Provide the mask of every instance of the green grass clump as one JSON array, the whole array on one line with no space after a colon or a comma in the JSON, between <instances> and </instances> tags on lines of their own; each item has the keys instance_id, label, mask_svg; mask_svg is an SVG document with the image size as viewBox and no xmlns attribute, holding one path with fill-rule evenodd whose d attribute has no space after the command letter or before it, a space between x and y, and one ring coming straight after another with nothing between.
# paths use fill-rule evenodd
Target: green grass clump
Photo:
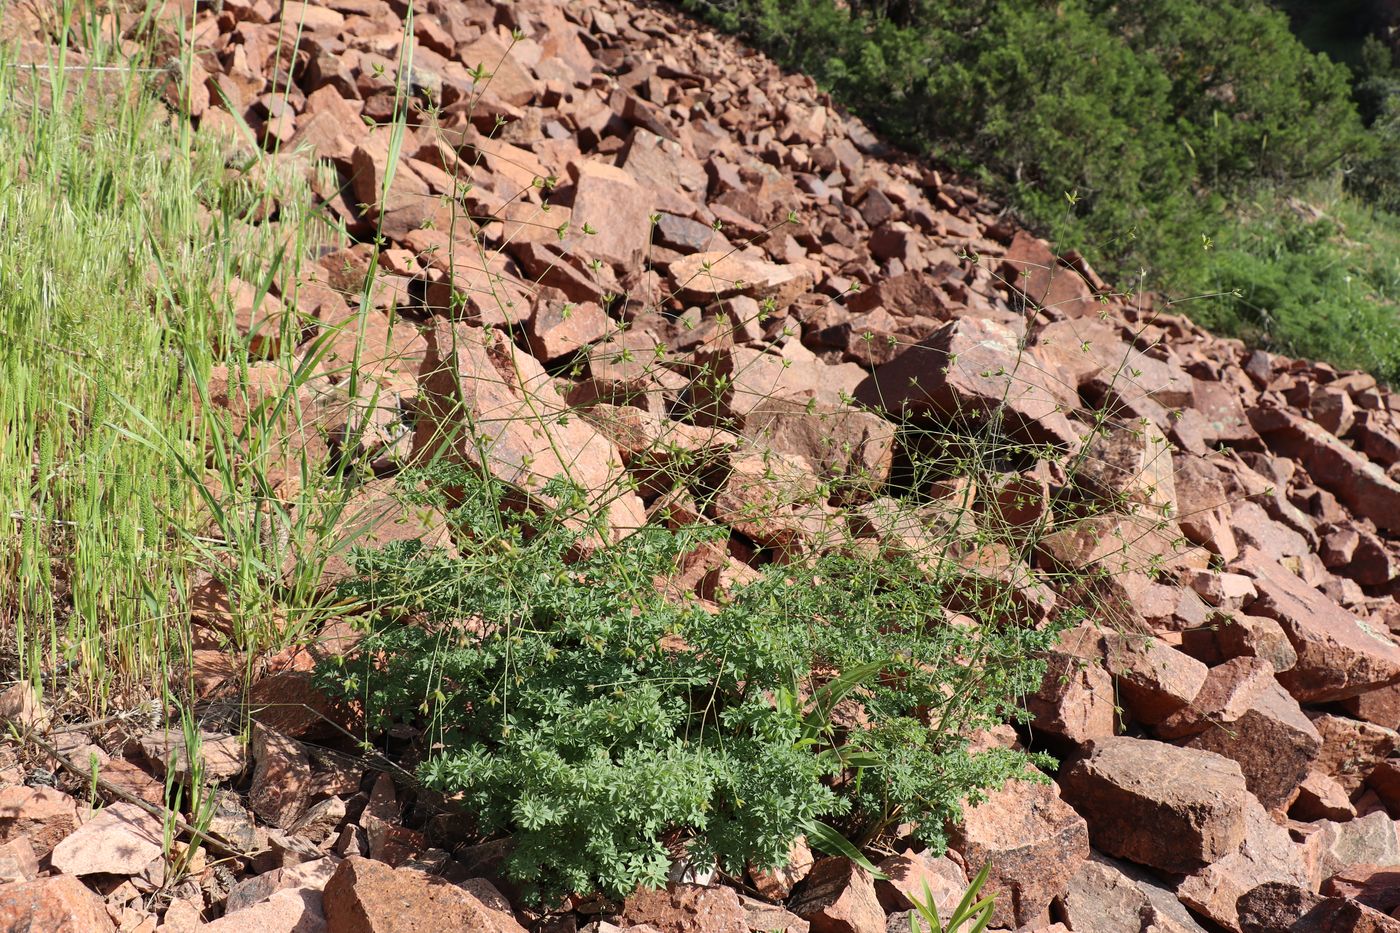
<instances>
[{"instance_id":1,"label":"green grass clump","mask_svg":"<svg viewBox=\"0 0 1400 933\"><path fill-rule=\"evenodd\" d=\"M22 65L8 49L0 55L0 280L0 622L24 677L67 670L66 683L85 698L105 702L113 689L135 686L142 693L189 648L189 583L201 557L228 544L210 524L202 492L206 448L221 428L196 392L216 362L248 363L248 347L235 330L231 309L214 298L235 274L265 290L273 272L309 234L309 194L294 170L261 163L242 142L192 132L191 124L161 99L170 75L121 59L65 7L59 33L91 38L82 54L55 47L51 60ZM274 203L277 223L254 223ZM233 497L240 481L229 473L223 491Z\"/></svg>"}]
</instances>

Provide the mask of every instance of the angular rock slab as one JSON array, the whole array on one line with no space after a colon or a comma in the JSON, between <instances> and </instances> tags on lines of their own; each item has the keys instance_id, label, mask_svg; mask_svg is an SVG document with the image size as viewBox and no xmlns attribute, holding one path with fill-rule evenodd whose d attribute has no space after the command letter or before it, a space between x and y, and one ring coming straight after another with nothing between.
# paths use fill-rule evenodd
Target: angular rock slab
<instances>
[{"instance_id":1,"label":"angular rock slab","mask_svg":"<svg viewBox=\"0 0 1400 933\"><path fill-rule=\"evenodd\" d=\"M1253 578L1259 595L1249 607L1249 613L1275 619L1283 629L1299 657L1293 668L1278 674L1279 682L1301 702L1312 703L1345 699L1400 681L1400 649L1387 634L1363 623L1275 561L1251 548L1245 549L1236 566Z\"/></svg>"},{"instance_id":2,"label":"angular rock slab","mask_svg":"<svg viewBox=\"0 0 1400 933\"><path fill-rule=\"evenodd\" d=\"M1190 873L1235 851L1246 837L1245 809L1248 792L1239 764L1216 754L1128 737L1116 737L1095 742L1092 752L1069 769L1060 783L1065 798L1085 819L1095 848L1131 861L1170 872Z\"/></svg>"},{"instance_id":3,"label":"angular rock slab","mask_svg":"<svg viewBox=\"0 0 1400 933\"><path fill-rule=\"evenodd\" d=\"M1053 899L1064 894L1070 882L1089 853L1089 836L1084 819L1061 798L1059 789L1052 784L1013 780L976 807L967 808L961 825L953 832L952 847L961 853L970 873L990 864L990 871L984 894L997 894L991 926L1014 927L1034 921Z\"/></svg>"}]
</instances>

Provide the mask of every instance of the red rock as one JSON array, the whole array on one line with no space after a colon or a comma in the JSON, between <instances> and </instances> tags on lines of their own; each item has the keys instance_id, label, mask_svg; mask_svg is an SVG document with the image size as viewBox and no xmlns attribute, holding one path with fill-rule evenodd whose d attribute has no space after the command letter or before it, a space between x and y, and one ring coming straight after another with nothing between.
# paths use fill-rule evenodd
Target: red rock
<instances>
[{"instance_id":1,"label":"red rock","mask_svg":"<svg viewBox=\"0 0 1400 933\"><path fill-rule=\"evenodd\" d=\"M204 779L218 781L230 779L240 774L246 765L245 752L239 736L202 732L198 735L198 756ZM173 767L177 780L188 784L193 776L184 731L175 729L165 729L143 735L138 740L142 752L158 774L164 774Z\"/></svg>"},{"instance_id":2,"label":"red rock","mask_svg":"<svg viewBox=\"0 0 1400 933\"><path fill-rule=\"evenodd\" d=\"M1343 787L1329 775L1315 769L1309 772L1300 785L1298 796L1289 809L1289 814L1292 818L1303 821L1328 820L1343 822L1356 817L1356 811Z\"/></svg>"},{"instance_id":3,"label":"red rock","mask_svg":"<svg viewBox=\"0 0 1400 933\"><path fill-rule=\"evenodd\" d=\"M28 837L19 837L0 845L0 884L35 880L39 872L38 860Z\"/></svg>"},{"instance_id":4,"label":"red rock","mask_svg":"<svg viewBox=\"0 0 1400 933\"><path fill-rule=\"evenodd\" d=\"M1323 883L1320 893L1325 896L1350 898L1374 910L1387 914L1393 914L1400 906L1400 866L1353 865L1332 876Z\"/></svg>"},{"instance_id":5,"label":"red rock","mask_svg":"<svg viewBox=\"0 0 1400 933\"><path fill-rule=\"evenodd\" d=\"M290 670L275 673L261 679L250 689L249 702L252 717L268 729L293 738L316 738L337 732L337 726L353 734L362 718L361 711L347 703L329 698L315 686L312 673L308 671Z\"/></svg>"},{"instance_id":6,"label":"red rock","mask_svg":"<svg viewBox=\"0 0 1400 933\"><path fill-rule=\"evenodd\" d=\"M274 826L285 829L297 821L309 801L312 772L310 759L297 742L254 722L252 734L252 754L256 764L249 793L249 806L260 818Z\"/></svg>"},{"instance_id":7,"label":"red rock","mask_svg":"<svg viewBox=\"0 0 1400 933\"><path fill-rule=\"evenodd\" d=\"M1388 757L1400 744L1400 734L1385 727L1336 715L1315 712L1308 714L1324 742L1315 767L1337 780L1347 794L1355 794L1376 765Z\"/></svg>"},{"instance_id":8,"label":"red rock","mask_svg":"<svg viewBox=\"0 0 1400 933\"><path fill-rule=\"evenodd\" d=\"M889 914L913 909L916 903L927 904L930 897L944 918L960 900L967 888L967 879L961 867L945 856L935 860L924 854L907 853L888 857L876 866L888 877L875 882L878 899L883 909Z\"/></svg>"},{"instance_id":9,"label":"red rock","mask_svg":"<svg viewBox=\"0 0 1400 933\"><path fill-rule=\"evenodd\" d=\"M542 488L550 479L568 479L591 496L606 497L608 521L615 536L640 526L645 522L644 510L636 494L616 488L623 478L621 458L615 447L580 417L563 417L569 409L539 363L502 339L493 338L480 329L436 321L430 333L430 355L425 367L426 416L418 423L414 450L423 457L446 453L451 461L480 465L523 495L544 498Z\"/></svg>"},{"instance_id":10,"label":"red rock","mask_svg":"<svg viewBox=\"0 0 1400 933\"><path fill-rule=\"evenodd\" d=\"M633 268L641 263L651 239L651 213L656 199L623 169L587 160L580 165L569 230L559 246L586 259L596 259L619 268Z\"/></svg>"},{"instance_id":11,"label":"red rock","mask_svg":"<svg viewBox=\"0 0 1400 933\"><path fill-rule=\"evenodd\" d=\"M1242 847L1184 879L1177 889L1179 899L1194 911L1227 928L1237 931L1240 927L1237 904L1239 898L1261 883L1273 881L1304 886L1309 882L1307 869L1286 829L1274 822L1257 801L1247 797L1245 813L1246 832Z\"/></svg>"},{"instance_id":12,"label":"red rock","mask_svg":"<svg viewBox=\"0 0 1400 933\"><path fill-rule=\"evenodd\" d=\"M1295 701L1276 681L1272 665L1259 658L1237 658L1210 670L1203 687L1190 706L1161 723L1157 730L1160 737L1182 740L1185 746L1218 754L1238 762L1250 790L1267 809L1284 807L1317 759L1323 740Z\"/></svg>"},{"instance_id":13,"label":"red rock","mask_svg":"<svg viewBox=\"0 0 1400 933\"><path fill-rule=\"evenodd\" d=\"M131 803L119 802L107 806L56 846L49 857L53 868L64 874L79 876L97 874L136 875L164 851L163 825L160 819Z\"/></svg>"},{"instance_id":14,"label":"red rock","mask_svg":"<svg viewBox=\"0 0 1400 933\"><path fill-rule=\"evenodd\" d=\"M508 901L485 880L475 879L456 885L412 868L391 868L383 863L355 856L343 860L327 883L323 895L323 908L327 933L426 933L454 929L467 929L484 933L523 933L523 928L516 922Z\"/></svg>"},{"instance_id":15,"label":"red rock","mask_svg":"<svg viewBox=\"0 0 1400 933\"><path fill-rule=\"evenodd\" d=\"M1032 921L1055 898L1062 895L1089 852L1089 839L1084 819L1062 800L1059 789L1052 784L1012 780L975 807L968 808L952 836L952 847L961 854L965 864L979 871L983 865L991 865L985 893L997 895L992 924L1003 926L1018 926Z\"/></svg>"},{"instance_id":16,"label":"red rock","mask_svg":"<svg viewBox=\"0 0 1400 933\"><path fill-rule=\"evenodd\" d=\"M1018 231L1004 257L1006 280L1013 287L1021 291L1034 307L1052 309L1071 318L1079 318L1093 315L1098 307L1094 297L1094 289L1079 272L1061 263L1045 242L1024 231Z\"/></svg>"},{"instance_id":17,"label":"red rock","mask_svg":"<svg viewBox=\"0 0 1400 933\"><path fill-rule=\"evenodd\" d=\"M800 837L793 842L786 864L767 870L756 870L750 865L749 875L755 889L765 897L775 901L787 899L794 887L804 879L810 871L815 861L813 854L804 837Z\"/></svg>"},{"instance_id":18,"label":"red rock","mask_svg":"<svg viewBox=\"0 0 1400 933\"><path fill-rule=\"evenodd\" d=\"M241 880L230 889L224 908L226 914L233 914L256 906L281 890L296 889L321 892L342 860L334 856L327 856L285 868L279 868Z\"/></svg>"},{"instance_id":19,"label":"red rock","mask_svg":"<svg viewBox=\"0 0 1400 933\"><path fill-rule=\"evenodd\" d=\"M37 692L31 684L25 680L11 685L0 692L0 723L12 723L21 728L44 730L49 721L49 713L42 703Z\"/></svg>"},{"instance_id":20,"label":"red rock","mask_svg":"<svg viewBox=\"0 0 1400 933\"><path fill-rule=\"evenodd\" d=\"M625 900L619 920L624 928L643 926L666 933L744 933L748 930L747 913L734 889L719 886L709 887L691 884L669 884L665 890L638 889Z\"/></svg>"},{"instance_id":21,"label":"red rock","mask_svg":"<svg viewBox=\"0 0 1400 933\"><path fill-rule=\"evenodd\" d=\"M1150 514L1171 517L1178 512L1171 444L1153 425L1134 425L1107 428L1092 437L1073 479L1106 503L1120 507L1142 507Z\"/></svg>"},{"instance_id":22,"label":"red rock","mask_svg":"<svg viewBox=\"0 0 1400 933\"><path fill-rule=\"evenodd\" d=\"M1071 400L1047 373L1046 366L1030 352L1021 350L1013 329L991 321L968 318L949 323L878 370L857 389L856 395L864 404L920 416L978 419L994 416L1006 417L1006 427L1016 439L1069 447L1079 438L1063 413L1077 407L1077 399Z\"/></svg>"},{"instance_id":23,"label":"red rock","mask_svg":"<svg viewBox=\"0 0 1400 933\"><path fill-rule=\"evenodd\" d=\"M1125 930L1146 933L1204 933L1170 891L1156 886L1152 881L1136 874L1131 867L1096 853L1081 866L1059 904L1074 933L1120 933Z\"/></svg>"},{"instance_id":24,"label":"red rock","mask_svg":"<svg viewBox=\"0 0 1400 933\"><path fill-rule=\"evenodd\" d=\"M1060 737L1076 745L1081 745L1092 739L1115 735L1117 721L1116 702L1113 680L1097 660L1055 650L1048 656L1046 671L1039 690L1025 699L1026 710L1033 716L1032 722L1035 729Z\"/></svg>"},{"instance_id":25,"label":"red rock","mask_svg":"<svg viewBox=\"0 0 1400 933\"><path fill-rule=\"evenodd\" d=\"M750 933L810 933L810 923L781 907L752 898L740 895L739 899L746 913L747 925Z\"/></svg>"},{"instance_id":26,"label":"red rock","mask_svg":"<svg viewBox=\"0 0 1400 933\"><path fill-rule=\"evenodd\" d=\"M606 336L613 325L611 321L597 304L590 302L575 303L560 299L541 296L536 302L527 325L526 336L532 354L541 361L548 363L561 359Z\"/></svg>"},{"instance_id":27,"label":"red rock","mask_svg":"<svg viewBox=\"0 0 1400 933\"><path fill-rule=\"evenodd\" d=\"M870 875L849 860L841 857L829 857L817 861L809 875L794 892L788 904L789 909L810 924L812 933L885 933L885 918Z\"/></svg>"},{"instance_id":28,"label":"red rock","mask_svg":"<svg viewBox=\"0 0 1400 933\"><path fill-rule=\"evenodd\" d=\"M1153 636L1111 632L1104 635L1106 668L1116 679L1118 692L1124 707L1137 721L1150 725L1158 723L1187 706L1197 697L1207 680L1208 671L1205 665Z\"/></svg>"},{"instance_id":29,"label":"red rock","mask_svg":"<svg viewBox=\"0 0 1400 933\"><path fill-rule=\"evenodd\" d=\"M1400 865L1400 843L1397 839L1396 823L1380 810L1343 823L1325 822L1310 824L1316 831L1312 850L1315 854L1315 862L1308 867L1317 884L1351 865Z\"/></svg>"},{"instance_id":30,"label":"red rock","mask_svg":"<svg viewBox=\"0 0 1400 933\"><path fill-rule=\"evenodd\" d=\"M323 899L321 891L313 887L293 887L277 891L264 899L197 928L197 933L332 933L323 909ZM373 927L363 928L351 926L342 928L349 930L413 930L413 927Z\"/></svg>"},{"instance_id":31,"label":"red rock","mask_svg":"<svg viewBox=\"0 0 1400 933\"><path fill-rule=\"evenodd\" d=\"M0 789L0 841L8 842L20 838L27 838L37 855L42 856L77 828L77 808L73 798L54 788L46 787L11 786Z\"/></svg>"},{"instance_id":32,"label":"red rock","mask_svg":"<svg viewBox=\"0 0 1400 933\"><path fill-rule=\"evenodd\" d=\"M779 264L753 258L743 253L709 251L686 256L670 264L669 275L680 297L688 301L711 302L743 295L761 301L770 298L778 309L785 309L795 299L809 290L813 283L812 273L804 266Z\"/></svg>"},{"instance_id":33,"label":"red rock","mask_svg":"<svg viewBox=\"0 0 1400 933\"><path fill-rule=\"evenodd\" d=\"M0 929L28 933L111 933L116 930L100 898L85 887L77 878L69 876L54 876L26 882L0 885Z\"/></svg>"},{"instance_id":34,"label":"red rock","mask_svg":"<svg viewBox=\"0 0 1400 933\"><path fill-rule=\"evenodd\" d=\"M1314 480L1333 493L1357 515L1371 519L1379 527L1393 531L1400 530L1400 484L1389 478L1381 468L1319 426L1285 410L1259 407L1250 410L1251 423L1275 451L1296 459Z\"/></svg>"},{"instance_id":35,"label":"red rock","mask_svg":"<svg viewBox=\"0 0 1400 933\"><path fill-rule=\"evenodd\" d=\"M1400 650L1386 634L1371 629L1273 561L1251 549L1242 554L1237 566L1253 578L1260 595L1248 608L1251 613L1274 618L1282 626L1299 657L1293 668L1278 675L1278 679L1299 701L1310 702L1345 699L1400 680Z\"/></svg>"},{"instance_id":36,"label":"red rock","mask_svg":"<svg viewBox=\"0 0 1400 933\"><path fill-rule=\"evenodd\" d=\"M1104 852L1167 871L1188 873L1234 852L1245 837L1246 784L1238 763L1213 753L1125 737L1098 740L1089 756L1073 764L1061 779L1063 796L1087 819L1093 845Z\"/></svg>"}]
</instances>

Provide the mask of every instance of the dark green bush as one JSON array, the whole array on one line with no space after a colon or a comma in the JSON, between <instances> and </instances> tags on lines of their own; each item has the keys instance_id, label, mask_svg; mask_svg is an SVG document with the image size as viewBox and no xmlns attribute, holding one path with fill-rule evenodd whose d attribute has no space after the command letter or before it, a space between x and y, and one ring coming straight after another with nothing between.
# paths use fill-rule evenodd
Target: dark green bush
<instances>
[{"instance_id":1,"label":"dark green bush","mask_svg":"<svg viewBox=\"0 0 1400 933\"><path fill-rule=\"evenodd\" d=\"M1015 699L1038 686L1044 665L1035 660L1057 629L1019 624L1009 604L988 607L1001 624L975 627L948 624L941 609L954 590L954 577L910 560L826 556L807 566L772 567L716 611L664 598L652 582L699 542L695 533L651 527L579 558L587 530L506 509L501 486L460 470L434 470L430 490L453 486L465 499L451 519L471 540L455 557L410 543L358 556L359 579L347 593L362 601L375 625L354 655L322 671L327 682L362 700L377 727L404 716L424 724L433 751L420 770L424 782L455 799L482 838L511 836L508 869L521 886L538 897L599 889L620 896L639 884L662 884L677 853L739 872L749 863L770 867L785 858L792 840L821 819L861 843L897 822L917 821L920 836L936 847L962 802L1024 770L1028 758L1012 751L969 753L968 732L1015 717ZM418 494L442 505L439 493Z\"/></svg>"},{"instance_id":2,"label":"dark green bush","mask_svg":"<svg viewBox=\"0 0 1400 933\"><path fill-rule=\"evenodd\" d=\"M989 190L1006 197L1029 224L1062 249L1076 248L1125 287L1158 289L1176 296L1240 290L1240 297L1185 305L1214 326L1293 353L1368 366L1392 379L1396 296L1374 277L1352 275L1359 262L1342 238L1272 230L1256 235L1245 226L1258 220L1253 201L1280 204L1324 181L1346 176L1347 188L1381 211L1400 211L1400 80L1387 51L1375 40L1365 46L1355 90L1347 67L1306 49L1290 32L1287 17L1258 0L868 0L839 5L833 0L681 0L682 5L738 32L785 64L810 74L864 119L896 141L970 174ZM1368 230L1396 230L1400 222L1381 214L1367 221ZM1363 127L1353 95L1370 124Z\"/></svg>"}]
</instances>

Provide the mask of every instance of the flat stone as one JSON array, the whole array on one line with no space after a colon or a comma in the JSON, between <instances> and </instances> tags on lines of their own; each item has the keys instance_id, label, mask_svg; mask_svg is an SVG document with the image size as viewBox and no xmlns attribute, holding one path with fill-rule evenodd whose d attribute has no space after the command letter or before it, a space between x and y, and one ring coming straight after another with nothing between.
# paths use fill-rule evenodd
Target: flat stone
<instances>
[{"instance_id":1,"label":"flat stone","mask_svg":"<svg viewBox=\"0 0 1400 933\"><path fill-rule=\"evenodd\" d=\"M1086 818L1093 846L1107 853L1166 871L1188 873L1213 862L1236 850L1245 837L1246 781L1237 763L1213 753L1124 736L1096 741L1092 753L1071 766L1060 782L1063 795Z\"/></svg>"},{"instance_id":2,"label":"flat stone","mask_svg":"<svg viewBox=\"0 0 1400 933\"><path fill-rule=\"evenodd\" d=\"M665 933L742 933L747 930L748 914L735 891L727 887L672 883L664 889L639 889L625 900L620 918L625 928L642 927Z\"/></svg>"},{"instance_id":3,"label":"flat stone","mask_svg":"<svg viewBox=\"0 0 1400 933\"><path fill-rule=\"evenodd\" d=\"M51 855L51 862L55 870L65 874L79 876L95 874L136 875L165 850L162 820L131 803L119 802L106 807L56 846Z\"/></svg>"},{"instance_id":4,"label":"flat stone","mask_svg":"<svg viewBox=\"0 0 1400 933\"><path fill-rule=\"evenodd\" d=\"M20 838L27 838L37 855L43 856L77 828L77 808L73 798L55 788L45 787L12 786L0 789L0 843Z\"/></svg>"},{"instance_id":5,"label":"flat stone","mask_svg":"<svg viewBox=\"0 0 1400 933\"><path fill-rule=\"evenodd\" d=\"M30 881L0 885L0 929L17 933L114 933L115 928L100 898L84 886L76 877L60 875Z\"/></svg>"},{"instance_id":6,"label":"flat stone","mask_svg":"<svg viewBox=\"0 0 1400 933\"><path fill-rule=\"evenodd\" d=\"M461 929L491 933L525 933L513 915L509 902L484 879L473 879L458 885L412 868L392 868L386 864L354 855L342 861L324 888L323 909L328 933L413 933Z\"/></svg>"},{"instance_id":7,"label":"flat stone","mask_svg":"<svg viewBox=\"0 0 1400 933\"><path fill-rule=\"evenodd\" d=\"M1289 671L1278 673L1279 682L1301 702L1321 702L1344 699L1400 681L1400 650L1385 632L1375 630L1306 584L1299 577L1255 550L1245 549L1236 566L1253 578L1260 595L1248 608L1250 613L1275 619L1283 629L1299 658Z\"/></svg>"},{"instance_id":8,"label":"flat stone","mask_svg":"<svg viewBox=\"0 0 1400 933\"><path fill-rule=\"evenodd\" d=\"M202 776L207 781L226 781L241 774L246 764L245 750L238 736L203 732L199 734L198 753ZM158 775L163 775L173 766L177 780L188 784L193 777L185 735L182 730L166 729L142 735L138 741L144 755L150 761Z\"/></svg>"}]
</instances>

